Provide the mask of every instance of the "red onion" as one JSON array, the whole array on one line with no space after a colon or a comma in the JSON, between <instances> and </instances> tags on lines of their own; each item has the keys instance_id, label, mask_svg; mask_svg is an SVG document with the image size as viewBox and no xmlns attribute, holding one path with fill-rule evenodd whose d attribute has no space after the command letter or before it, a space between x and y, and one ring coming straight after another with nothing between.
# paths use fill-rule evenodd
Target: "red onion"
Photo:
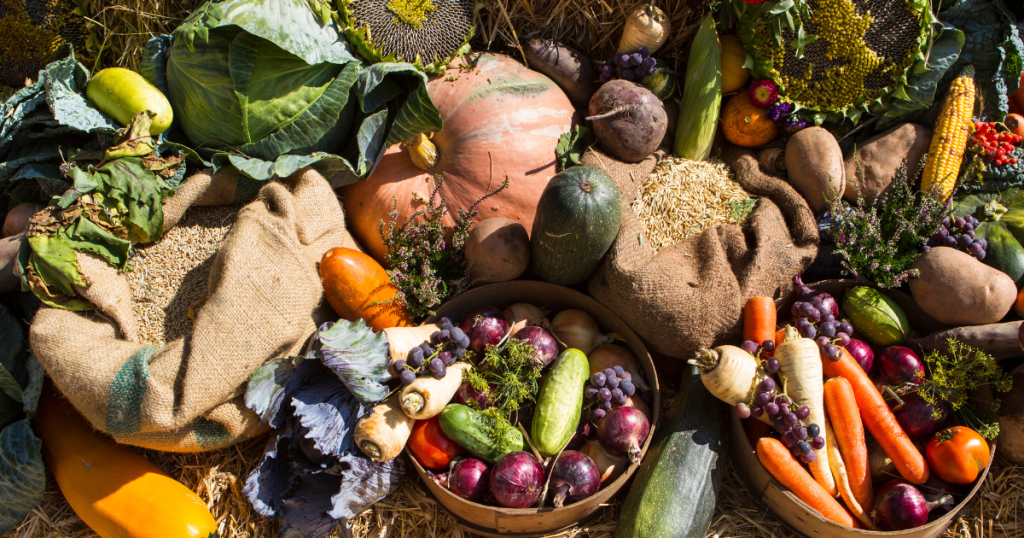
<instances>
[{"instance_id":1,"label":"red onion","mask_svg":"<svg viewBox=\"0 0 1024 538\"><path fill-rule=\"evenodd\" d=\"M579 450L594 435L596 428L592 426L590 422L581 420L574 435L566 446L566 450Z\"/></svg>"},{"instance_id":2,"label":"red onion","mask_svg":"<svg viewBox=\"0 0 1024 538\"><path fill-rule=\"evenodd\" d=\"M491 494L500 505L509 508L526 508L535 504L540 496L544 483L544 469L532 454L520 451L514 451L503 456L492 469L489 482Z\"/></svg>"},{"instance_id":3,"label":"red onion","mask_svg":"<svg viewBox=\"0 0 1024 538\"><path fill-rule=\"evenodd\" d=\"M448 475L448 489L458 496L473 502L482 502L489 491L490 470L485 463L480 460L472 458L463 458L456 463Z\"/></svg>"},{"instance_id":4,"label":"red onion","mask_svg":"<svg viewBox=\"0 0 1024 538\"><path fill-rule=\"evenodd\" d=\"M916 441L927 440L943 427L949 414L946 404L940 400L938 405L934 405L927 402L918 393L911 393L901 397L903 401L903 405L896 405L893 410L896 420L911 439Z\"/></svg>"},{"instance_id":5,"label":"red onion","mask_svg":"<svg viewBox=\"0 0 1024 538\"><path fill-rule=\"evenodd\" d=\"M925 378L925 367L921 360L913 350L900 346L889 346L881 355L879 362L879 367L882 383L889 385L901 385L905 383L920 384Z\"/></svg>"},{"instance_id":6,"label":"red onion","mask_svg":"<svg viewBox=\"0 0 1024 538\"><path fill-rule=\"evenodd\" d=\"M634 463L639 463L641 455L641 447L650 432L650 424L644 413L633 407L620 407L612 409L600 423L598 430L598 438L601 443L610 453L628 457Z\"/></svg>"},{"instance_id":7,"label":"red onion","mask_svg":"<svg viewBox=\"0 0 1024 538\"><path fill-rule=\"evenodd\" d=\"M476 401L482 409L485 409L491 407L490 399L485 395L471 386L469 383L463 383L456 392L453 398L453 402L468 406L470 401ZM491 385L492 392L495 386Z\"/></svg>"},{"instance_id":8,"label":"red onion","mask_svg":"<svg viewBox=\"0 0 1024 538\"><path fill-rule=\"evenodd\" d=\"M936 507L944 512L948 512L954 508L956 504L952 496L965 494L964 486L950 484L938 477L935 473L931 473L928 480L923 484L916 486L918 490L922 493L928 502L940 500L944 501Z\"/></svg>"},{"instance_id":9,"label":"red onion","mask_svg":"<svg viewBox=\"0 0 1024 538\"><path fill-rule=\"evenodd\" d=\"M505 320L505 314L492 306L482 306L466 312L458 326L469 338L469 349L482 354L487 346L492 346L501 341L508 329L508 324Z\"/></svg>"},{"instance_id":10,"label":"red onion","mask_svg":"<svg viewBox=\"0 0 1024 538\"><path fill-rule=\"evenodd\" d=\"M555 360L559 354L558 349L558 344L554 337L547 331L540 327L534 326L528 326L521 329L513 337L534 347L533 359L544 368Z\"/></svg>"},{"instance_id":11,"label":"red onion","mask_svg":"<svg viewBox=\"0 0 1024 538\"><path fill-rule=\"evenodd\" d=\"M831 313L834 317L838 318L839 314L839 308L838 304L834 298L826 292L813 290L802 282L800 275L793 276L793 282L797 292L797 300L812 303L820 302L822 307Z\"/></svg>"},{"instance_id":12,"label":"red onion","mask_svg":"<svg viewBox=\"0 0 1024 538\"><path fill-rule=\"evenodd\" d=\"M550 486L555 489L553 503L556 508L561 508L566 501L575 502L586 498L597 492L601 483L601 477L596 464L588 455L572 450L565 450L556 459L551 471Z\"/></svg>"},{"instance_id":13,"label":"red onion","mask_svg":"<svg viewBox=\"0 0 1024 538\"><path fill-rule=\"evenodd\" d=\"M866 373L870 373L874 360L874 353L870 346L865 342L860 340L851 338L849 343L845 348L858 363Z\"/></svg>"},{"instance_id":14,"label":"red onion","mask_svg":"<svg viewBox=\"0 0 1024 538\"><path fill-rule=\"evenodd\" d=\"M906 481L897 479L884 484L876 495L872 517L876 523L885 530L892 531L905 530L921 526L927 523L929 514L932 509L946 502L948 495L934 501L929 502L921 492Z\"/></svg>"}]
</instances>

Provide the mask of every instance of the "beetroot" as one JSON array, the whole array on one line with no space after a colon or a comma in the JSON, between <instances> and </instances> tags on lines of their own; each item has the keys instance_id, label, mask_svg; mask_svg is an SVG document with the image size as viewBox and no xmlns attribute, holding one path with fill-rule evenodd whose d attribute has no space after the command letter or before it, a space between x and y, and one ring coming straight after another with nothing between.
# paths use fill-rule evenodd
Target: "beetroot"
<instances>
[{"instance_id":1,"label":"beetroot","mask_svg":"<svg viewBox=\"0 0 1024 538\"><path fill-rule=\"evenodd\" d=\"M901 385L907 383L920 384L925 378L925 371L924 364L914 351L908 348L900 346L889 346L882 354L879 360L879 369L883 383L889 385Z\"/></svg>"},{"instance_id":2,"label":"beetroot","mask_svg":"<svg viewBox=\"0 0 1024 538\"><path fill-rule=\"evenodd\" d=\"M566 501L575 502L586 498L597 492L600 487L601 477L596 464L588 455L572 450L565 450L556 459L551 471L550 486L555 489L553 503L556 508L561 508Z\"/></svg>"},{"instance_id":3,"label":"beetroot","mask_svg":"<svg viewBox=\"0 0 1024 538\"><path fill-rule=\"evenodd\" d=\"M874 362L874 352L868 344L860 340L850 338L849 345L848 343L845 348L866 373L870 373L872 367Z\"/></svg>"},{"instance_id":4,"label":"beetroot","mask_svg":"<svg viewBox=\"0 0 1024 538\"><path fill-rule=\"evenodd\" d=\"M502 312L496 308L488 306L484 306L469 311L460 322L459 327L470 339L469 349L482 354L486 347L498 344L508 331L508 325Z\"/></svg>"},{"instance_id":5,"label":"beetroot","mask_svg":"<svg viewBox=\"0 0 1024 538\"><path fill-rule=\"evenodd\" d=\"M456 463L448 475L448 489L458 496L473 502L482 502L489 491L490 470L486 464L480 460L472 458L463 458Z\"/></svg>"},{"instance_id":6,"label":"beetroot","mask_svg":"<svg viewBox=\"0 0 1024 538\"><path fill-rule=\"evenodd\" d=\"M802 281L800 275L793 276L793 282L797 292L797 300L807 302L818 304L826 311L831 313L834 318L838 318L839 314L839 306L835 299L827 293L822 291L816 291L805 285Z\"/></svg>"},{"instance_id":7,"label":"beetroot","mask_svg":"<svg viewBox=\"0 0 1024 538\"><path fill-rule=\"evenodd\" d=\"M590 116L586 119L591 122L597 141L608 154L626 162L637 163L649 156L657 149L667 129L668 119L664 104L656 95L642 85L622 79L616 79L603 84L592 96L589 103Z\"/></svg>"},{"instance_id":8,"label":"beetroot","mask_svg":"<svg viewBox=\"0 0 1024 538\"><path fill-rule=\"evenodd\" d=\"M939 405L934 405L927 402L917 392L902 396L903 404L894 406L893 413L897 421L910 438L916 441L923 441L928 439L943 427L949 414L946 402L939 400Z\"/></svg>"},{"instance_id":9,"label":"beetroot","mask_svg":"<svg viewBox=\"0 0 1024 538\"><path fill-rule=\"evenodd\" d=\"M650 424L644 413L633 407L619 407L609 411L604 419L600 422L598 430L598 439L609 453L628 457L634 463L639 463L641 455L641 447L650 432Z\"/></svg>"},{"instance_id":10,"label":"beetroot","mask_svg":"<svg viewBox=\"0 0 1024 538\"><path fill-rule=\"evenodd\" d=\"M513 451L503 456L492 469L489 482L491 494L500 505L509 508L526 508L535 504L540 496L544 483L544 470L540 464L533 455L522 451Z\"/></svg>"},{"instance_id":11,"label":"beetroot","mask_svg":"<svg viewBox=\"0 0 1024 538\"><path fill-rule=\"evenodd\" d=\"M535 362L543 367L545 367L552 363L558 356L558 344L554 337L547 331L541 327L533 326L528 326L521 329L513 337L534 347L534 351L532 355Z\"/></svg>"},{"instance_id":12,"label":"beetroot","mask_svg":"<svg viewBox=\"0 0 1024 538\"><path fill-rule=\"evenodd\" d=\"M921 492L906 481L898 479L884 484L876 495L872 517L877 524L885 530L894 531L909 529L921 526L927 523L929 514L931 510L947 501L946 497L951 497L946 495L939 499L929 502Z\"/></svg>"}]
</instances>

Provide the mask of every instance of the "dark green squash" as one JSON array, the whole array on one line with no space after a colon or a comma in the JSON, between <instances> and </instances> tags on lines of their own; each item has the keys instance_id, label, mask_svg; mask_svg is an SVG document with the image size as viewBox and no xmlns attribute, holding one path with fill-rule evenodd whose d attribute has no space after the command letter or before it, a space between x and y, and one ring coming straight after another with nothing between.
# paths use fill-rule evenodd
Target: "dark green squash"
<instances>
[{"instance_id":1,"label":"dark green squash","mask_svg":"<svg viewBox=\"0 0 1024 538\"><path fill-rule=\"evenodd\" d=\"M1017 189L1009 189L1001 193L979 193L962 198L955 204L955 214L959 216L974 215L981 223L975 231L977 238L985 238L988 243L984 263L1009 275L1017 284L1019 289L1024 283L1024 191Z\"/></svg>"},{"instance_id":2,"label":"dark green squash","mask_svg":"<svg viewBox=\"0 0 1024 538\"><path fill-rule=\"evenodd\" d=\"M685 370L679 392L670 410L662 417L651 446L646 454L622 507L615 538L657 538L670 537L703 538L709 528L721 483L724 461L719 455L726 450L728 438L728 406L713 396L704 385L696 368L691 367Z\"/></svg>"},{"instance_id":3,"label":"dark green squash","mask_svg":"<svg viewBox=\"0 0 1024 538\"><path fill-rule=\"evenodd\" d=\"M539 200L531 234L531 255L534 271L541 279L556 284L570 286L582 283L590 277L616 238L621 222L621 200L618 188L604 172L593 167L575 166L552 177Z\"/></svg>"}]
</instances>

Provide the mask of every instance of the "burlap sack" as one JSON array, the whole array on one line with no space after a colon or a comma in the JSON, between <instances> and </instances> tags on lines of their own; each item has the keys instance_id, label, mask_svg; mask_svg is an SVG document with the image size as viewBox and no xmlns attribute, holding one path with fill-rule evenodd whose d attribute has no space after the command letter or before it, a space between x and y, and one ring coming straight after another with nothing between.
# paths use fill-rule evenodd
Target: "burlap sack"
<instances>
[{"instance_id":1,"label":"burlap sack","mask_svg":"<svg viewBox=\"0 0 1024 538\"><path fill-rule=\"evenodd\" d=\"M262 187L256 200L244 207L215 257L210 273L206 303L197 313L191 334L160 347L133 342L136 322L131 306L132 294L125 276L95 257L79 255L79 261L90 286L78 291L97 306L97 312L79 313L49 308L41 309L33 321L30 334L32 349L58 388L96 428L111 435L119 442L161 450L185 452L217 449L262 432L258 417L244 406L243 395L246 381L254 370L274 358L297 355L319 322L316 311L323 295L316 265L325 251L335 247L359 248L346 231L342 207L326 180L315 171L307 170ZM237 199L239 180L235 175L201 173L190 177L165 205L165 229L172 227L190 205L220 205Z\"/></svg>"},{"instance_id":2,"label":"burlap sack","mask_svg":"<svg viewBox=\"0 0 1024 538\"><path fill-rule=\"evenodd\" d=\"M640 335L651 350L674 358L690 359L699 348L726 343L737 343L742 336L741 315L745 300L752 296L777 296L791 289L791 279L811 263L817 251L818 234L813 215L805 200L784 180L761 173L754 152L726 144L722 149L722 158L732 168L740 185L749 192L761 197L744 225L717 226L661 250L656 255L644 237L644 227L630 208L641 186L653 169L660 154L655 155L638 164L624 164L596 151L585 154L582 164L603 169L620 188L623 211L622 224L615 243L588 285L589 293L621 317Z\"/></svg>"}]
</instances>

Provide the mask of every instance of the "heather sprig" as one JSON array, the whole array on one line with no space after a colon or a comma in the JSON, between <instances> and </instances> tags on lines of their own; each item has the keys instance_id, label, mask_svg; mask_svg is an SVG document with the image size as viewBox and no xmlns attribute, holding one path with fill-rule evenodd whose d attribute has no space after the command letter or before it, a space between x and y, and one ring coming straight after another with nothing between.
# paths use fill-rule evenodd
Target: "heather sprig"
<instances>
[{"instance_id":1,"label":"heather sprig","mask_svg":"<svg viewBox=\"0 0 1024 538\"><path fill-rule=\"evenodd\" d=\"M420 318L432 315L438 306L469 289L474 284L470 276L472 268L464 254L464 246L480 203L509 187L508 177L495 191L486 194L467 209L459 208L454 216L454 225L449 228L442 223L443 216L449 213L446 200L439 194L444 181L443 174L437 174L436 185L424 207L414 212L406 222L398 224L397 197L387 223L380 221L379 230L387 251L385 261L390 268L387 272L392 282L399 290L393 301L403 302L413 317Z\"/></svg>"},{"instance_id":2,"label":"heather sprig","mask_svg":"<svg viewBox=\"0 0 1024 538\"><path fill-rule=\"evenodd\" d=\"M830 210L834 215L829 229L836 242L835 254L839 256L847 274L868 279L885 288L899 287L909 278L917 276L917 271L910 268L920 253L921 248L942 224L943 219L952 213L951 204L941 202L929 194L914 189L915 182L907 176L905 161L897 171L890 187L871 200L865 199L859 192L857 205L851 205L834 196L830 201ZM858 161L858 177L862 175Z\"/></svg>"}]
</instances>

